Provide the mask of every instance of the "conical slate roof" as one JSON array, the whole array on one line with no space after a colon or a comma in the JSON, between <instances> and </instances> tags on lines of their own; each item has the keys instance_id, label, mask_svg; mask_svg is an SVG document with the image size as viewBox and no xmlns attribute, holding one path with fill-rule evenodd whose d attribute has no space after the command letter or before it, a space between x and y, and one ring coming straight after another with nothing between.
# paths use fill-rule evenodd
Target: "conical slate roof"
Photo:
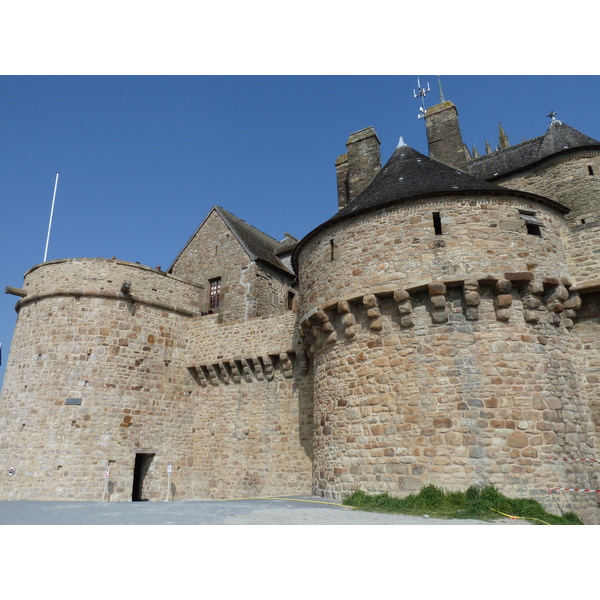
<instances>
[{"instance_id":1,"label":"conical slate roof","mask_svg":"<svg viewBox=\"0 0 600 600\"><path fill-rule=\"evenodd\" d=\"M361 194L333 216L308 234L299 242L294 251L293 258L294 268L297 268L297 259L300 249L316 234L331 225L348 218L380 208L405 201L438 196L455 196L460 197L489 194L516 197L525 197L551 206L564 213L568 212L567 208L557 202L536 194L510 189L460 171L428 157L406 145L402 141L387 162Z\"/></svg>"},{"instance_id":2,"label":"conical slate roof","mask_svg":"<svg viewBox=\"0 0 600 600\"><path fill-rule=\"evenodd\" d=\"M428 157L401 142L388 161L362 193L334 216L334 220L353 213L389 204L400 200L440 194L474 192L506 192L506 188L471 176Z\"/></svg>"},{"instance_id":3,"label":"conical slate roof","mask_svg":"<svg viewBox=\"0 0 600 600\"><path fill-rule=\"evenodd\" d=\"M491 180L529 167L553 155L571 151L575 149L595 147L600 150L600 142L557 120L553 120L544 135L474 159L469 163L469 173L482 179Z\"/></svg>"}]
</instances>

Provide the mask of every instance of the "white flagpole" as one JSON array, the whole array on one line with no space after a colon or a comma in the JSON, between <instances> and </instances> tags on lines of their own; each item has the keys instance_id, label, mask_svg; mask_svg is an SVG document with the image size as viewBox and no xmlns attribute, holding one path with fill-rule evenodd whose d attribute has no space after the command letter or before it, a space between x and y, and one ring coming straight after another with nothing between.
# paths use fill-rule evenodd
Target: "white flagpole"
<instances>
[{"instance_id":1,"label":"white flagpole","mask_svg":"<svg viewBox=\"0 0 600 600\"><path fill-rule=\"evenodd\" d=\"M59 174L57 171L56 176L54 190L51 209L49 224L48 230L45 250L43 262L46 262L48 247L50 235L50 231L52 223L53 213L56 195L58 180Z\"/></svg>"}]
</instances>

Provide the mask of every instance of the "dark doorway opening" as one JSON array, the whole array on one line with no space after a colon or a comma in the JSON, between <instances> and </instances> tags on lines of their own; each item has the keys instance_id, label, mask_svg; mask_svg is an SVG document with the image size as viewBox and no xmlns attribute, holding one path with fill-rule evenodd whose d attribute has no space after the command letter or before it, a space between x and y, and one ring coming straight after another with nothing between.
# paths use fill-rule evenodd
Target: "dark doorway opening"
<instances>
[{"instance_id":1,"label":"dark doorway opening","mask_svg":"<svg viewBox=\"0 0 600 600\"><path fill-rule=\"evenodd\" d=\"M144 497L143 486L144 480L147 474L155 454L145 454L139 453L135 455L134 473L133 480L132 501L146 501L149 499Z\"/></svg>"}]
</instances>

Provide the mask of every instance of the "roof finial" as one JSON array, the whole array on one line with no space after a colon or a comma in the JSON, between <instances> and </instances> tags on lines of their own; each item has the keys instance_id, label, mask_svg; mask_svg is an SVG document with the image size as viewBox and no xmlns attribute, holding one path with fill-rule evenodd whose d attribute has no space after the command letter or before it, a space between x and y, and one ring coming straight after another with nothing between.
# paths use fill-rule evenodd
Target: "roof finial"
<instances>
[{"instance_id":1,"label":"roof finial","mask_svg":"<svg viewBox=\"0 0 600 600\"><path fill-rule=\"evenodd\" d=\"M421 87L419 76L418 78L418 88L419 92L418 93L413 89L414 98L421 97L422 107L421 105L420 110L421 114L417 115L419 119L424 117L426 112L424 103L424 99L426 95L430 90L429 83L427 83L427 89Z\"/></svg>"},{"instance_id":2,"label":"roof finial","mask_svg":"<svg viewBox=\"0 0 600 600\"><path fill-rule=\"evenodd\" d=\"M562 122L555 118L558 113L554 111L550 111L550 113L546 116L552 119L551 120L549 127L556 123L557 124L562 124Z\"/></svg>"},{"instance_id":3,"label":"roof finial","mask_svg":"<svg viewBox=\"0 0 600 600\"><path fill-rule=\"evenodd\" d=\"M442 87L440 75L437 75L438 81L439 90L440 98L440 103L446 102L445 101L445 100Z\"/></svg>"},{"instance_id":4,"label":"roof finial","mask_svg":"<svg viewBox=\"0 0 600 600\"><path fill-rule=\"evenodd\" d=\"M501 149L508 148L510 145L508 138L503 128L501 123L499 123L499 146Z\"/></svg>"}]
</instances>

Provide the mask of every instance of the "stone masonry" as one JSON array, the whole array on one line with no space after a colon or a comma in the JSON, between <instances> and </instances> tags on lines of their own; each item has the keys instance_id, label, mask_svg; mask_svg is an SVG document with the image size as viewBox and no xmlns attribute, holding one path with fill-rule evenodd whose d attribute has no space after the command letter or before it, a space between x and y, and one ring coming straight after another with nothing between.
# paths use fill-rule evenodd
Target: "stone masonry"
<instances>
[{"instance_id":1,"label":"stone masonry","mask_svg":"<svg viewBox=\"0 0 600 600\"><path fill-rule=\"evenodd\" d=\"M600 143L553 119L544 136L511 147L502 127L499 150L472 158L463 144L455 105L444 101L424 114L431 156L422 155L402 143L382 167L377 134L371 126L350 135L346 153L337 158L338 212L299 241L288 234L277 241L216 205L165 271L114 259L75 258L39 264L27 271L22 287L5 288L17 297L18 318L0 399L0 499L119 501L144 500L160 501L309 494L338 499L355 490L404 496L430 483L451 490L489 484L511 496L534 497L555 513L558 505L549 488L599 489L600 399ZM587 523L598 523L597 493L564 491L561 509L576 511Z\"/></svg>"}]
</instances>

